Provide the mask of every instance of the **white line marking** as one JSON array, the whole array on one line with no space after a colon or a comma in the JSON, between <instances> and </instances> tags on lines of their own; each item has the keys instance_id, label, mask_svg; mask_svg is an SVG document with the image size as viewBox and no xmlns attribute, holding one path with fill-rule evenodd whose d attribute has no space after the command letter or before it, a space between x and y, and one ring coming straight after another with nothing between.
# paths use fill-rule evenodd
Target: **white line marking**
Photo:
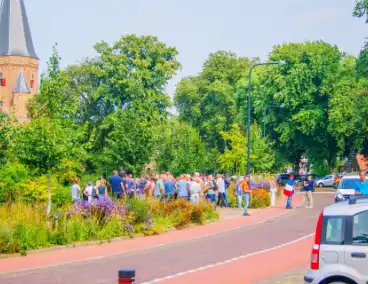
<instances>
[{"instance_id":1,"label":"white line marking","mask_svg":"<svg viewBox=\"0 0 368 284\"><path fill-rule=\"evenodd\" d=\"M141 283L144 284L151 284L160 282L166 280L178 277L185 275L194 273L211 268L220 266L229 263L243 259L253 256L272 251L288 246L309 238L315 235L315 233L312 233L305 236L286 243L267 249L266 249L252 253L243 255L236 257L223 261L211 264L194 269L183 272L180 272L172 275L166 276L162 278L158 278L147 282Z\"/></svg>"},{"instance_id":2,"label":"white line marking","mask_svg":"<svg viewBox=\"0 0 368 284\"><path fill-rule=\"evenodd\" d=\"M30 268L23 269L7 272L0 272L0 275L6 275L17 274L23 272L29 272L33 270L37 270L46 268L72 264L83 262L88 262L107 258L115 256L122 255L134 252L147 250L165 246L170 245L196 240L208 237L226 233L251 226L262 224L270 220L278 218L295 210L295 209L286 211L278 215L270 217L258 222L250 224L247 224L243 226L239 226L225 231L207 234L188 240L181 241L170 243L165 243L156 245L146 248L139 248L116 253L103 256L91 257L92 258L77 260L73 261L47 265ZM219 224L215 222L209 224ZM303 197L303 201L301 204L306 200Z\"/></svg>"}]
</instances>

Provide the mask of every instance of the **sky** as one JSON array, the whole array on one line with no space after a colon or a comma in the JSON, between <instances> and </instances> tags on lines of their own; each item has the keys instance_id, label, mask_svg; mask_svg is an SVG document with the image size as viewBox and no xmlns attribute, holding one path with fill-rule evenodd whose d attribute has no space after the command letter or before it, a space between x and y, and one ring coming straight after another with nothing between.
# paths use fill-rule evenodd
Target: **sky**
<instances>
[{"instance_id":1,"label":"sky","mask_svg":"<svg viewBox=\"0 0 368 284\"><path fill-rule=\"evenodd\" d=\"M102 1L92 0L25 0L26 7L36 51L41 61L41 72L46 70L46 63L52 52L52 46L57 43L62 62L62 68L88 57L96 56L93 45L102 40L112 43L125 34L154 35L170 46L175 46L179 52L178 60L182 63L182 69L169 83L167 90L172 97L178 80L189 75L195 75L201 71L202 65L210 53L220 50L233 51L239 56L258 57L265 60L275 44L290 42L301 42L307 40L322 40L339 46L341 50L349 54L357 55L364 42L368 27L363 19L358 19L351 17L355 0L157 0L106 0Z\"/></svg>"}]
</instances>

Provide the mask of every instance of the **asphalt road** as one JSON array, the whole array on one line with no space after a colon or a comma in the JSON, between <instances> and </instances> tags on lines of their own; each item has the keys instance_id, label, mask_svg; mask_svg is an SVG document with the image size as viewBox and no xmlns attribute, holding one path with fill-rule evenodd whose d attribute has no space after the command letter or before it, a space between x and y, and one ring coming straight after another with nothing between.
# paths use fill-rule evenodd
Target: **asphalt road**
<instances>
[{"instance_id":1,"label":"asphalt road","mask_svg":"<svg viewBox=\"0 0 368 284\"><path fill-rule=\"evenodd\" d=\"M315 198L315 209L297 208L289 213L261 224L252 225L236 230L192 240L139 251L92 260L13 273L0 275L0 283L12 283L16 284L27 283L47 284L60 283L117 283L117 270L122 269L136 269L137 283L149 281L214 263L224 261L242 255L252 253L274 247L294 240L315 232L316 221L323 207L333 201L332 194L317 194Z\"/></svg>"}]
</instances>

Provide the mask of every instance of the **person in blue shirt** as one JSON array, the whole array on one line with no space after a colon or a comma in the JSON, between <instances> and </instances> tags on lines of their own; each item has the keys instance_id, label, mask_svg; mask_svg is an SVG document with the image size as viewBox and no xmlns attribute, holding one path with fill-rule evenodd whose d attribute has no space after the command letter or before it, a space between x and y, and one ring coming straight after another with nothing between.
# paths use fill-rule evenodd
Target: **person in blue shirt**
<instances>
[{"instance_id":1,"label":"person in blue shirt","mask_svg":"<svg viewBox=\"0 0 368 284\"><path fill-rule=\"evenodd\" d=\"M113 171L113 176L110 177L110 183L112 190L112 194L115 198L119 199L123 197L125 193L125 191L123 187L122 179L119 175L117 171Z\"/></svg>"},{"instance_id":2,"label":"person in blue shirt","mask_svg":"<svg viewBox=\"0 0 368 284\"><path fill-rule=\"evenodd\" d=\"M165 195L164 199L167 201L171 201L173 198L175 187L175 183L173 181L171 176L169 175L167 179L164 183Z\"/></svg>"},{"instance_id":3,"label":"person in blue shirt","mask_svg":"<svg viewBox=\"0 0 368 284\"><path fill-rule=\"evenodd\" d=\"M307 204L306 208L313 208L313 198L312 193L314 188L314 184L312 178L312 176L308 176L307 180L303 182L304 187L303 189L305 193L305 197L307 202Z\"/></svg>"},{"instance_id":4,"label":"person in blue shirt","mask_svg":"<svg viewBox=\"0 0 368 284\"><path fill-rule=\"evenodd\" d=\"M356 191L356 194L361 195L368 195L368 180L366 178L366 173L365 171L361 171L360 174L360 181L357 181L354 186L354 190Z\"/></svg>"},{"instance_id":5,"label":"person in blue shirt","mask_svg":"<svg viewBox=\"0 0 368 284\"><path fill-rule=\"evenodd\" d=\"M181 175L179 179L180 179L178 183L177 184L177 197L180 198L188 200L189 194L188 190L189 188L189 184L185 179L184 175Z\"/></svg>"}]
</instances>

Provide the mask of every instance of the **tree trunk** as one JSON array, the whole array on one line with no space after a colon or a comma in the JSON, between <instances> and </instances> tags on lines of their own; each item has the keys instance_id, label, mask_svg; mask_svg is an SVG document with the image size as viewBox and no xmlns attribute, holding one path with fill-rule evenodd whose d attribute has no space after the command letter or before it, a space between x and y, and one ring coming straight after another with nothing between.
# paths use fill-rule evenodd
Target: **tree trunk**
<instances>
[{"instance_id":1,"label":"tree trunk","mask_svg":"<svg viewBox=\"0 0 368 284\"><path fill-rule=\"evenodd\" d=\"M48 199L47 212L46 212L49 217L51 210L51 173L49 173L48 176Z\"/></svg>"}]
</instances>

